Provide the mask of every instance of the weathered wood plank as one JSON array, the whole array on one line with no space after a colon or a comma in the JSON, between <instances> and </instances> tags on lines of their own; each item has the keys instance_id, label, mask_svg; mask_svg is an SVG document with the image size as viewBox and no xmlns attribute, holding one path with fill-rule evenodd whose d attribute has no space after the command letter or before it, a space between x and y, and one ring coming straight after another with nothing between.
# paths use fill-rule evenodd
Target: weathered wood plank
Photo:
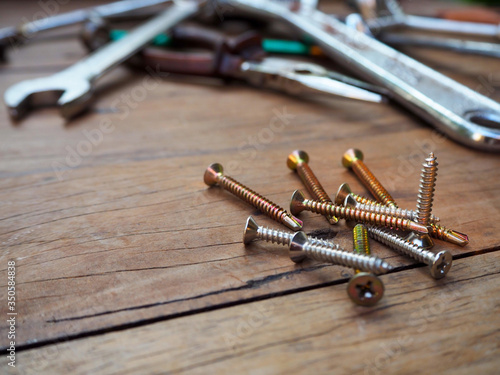
<instances>
[{"instance_id":1,"label":"weathered wood plank","mask_svg":"<svg viewBox=\"0 0 500 375\"><path fill-rule=\"evenodd\" d=\"M240 241L245 218L256 211L221 190L206 188L202 181L203 170L210 162L221 161L231 175L286 207L292 190L302 186L298 178L284 166L288 154L298 147L310 152L311 165L328 191L333 193L342 182L348 181L357 192L365 191L352 175L340 166L341 153L352 145L365 151L367 162L403 206L414 207L421 162L427 151L436 151L440 165L435 211L446 225L469 234L473 242L465 249L439 244L438 248L449 248L455 254L471 253L500 246L498 224L491 218L498 217L500 173L498 156L471 151L439 137L430 128L397 107L340 101L302 100L235 84L227 87L211 82L204 85L170 77L164 82L144 81L144 74L121 69L99 82L100 94L92 112L66 126L54 109L40 110L15 127L9 121L4 107L0 105L0 205L0 285L5 285L6 260L15 258L18 268L20 322L19 341L21 345L182 314L195 310L344 280L350 274L341 267L326 267L310 262L296 267L287 258L285 249L257 244L245 250ZM42 70L34 72L32 63L45 47L34 45L12 56L11 66L2 70L1 91L14 82L47 74L46 70L68 65L85 52L77 43L46 41L44 45L50 53ZM324 230L348 249L352 246L350 230L345 224L330 228L322 217L304 214L307 231ZM413 263L380 246L374 246L374 251L398 267ZM456 77L475 88L474 70L464 79L461 68L471 58L463 57ZM498 69L491 60L482 60L482 75ZM5 337L6 322L0 323L0 337ZM276 112L288 122L275 124ZM0 295L0 309L4 309L6 296ZM266 218L258 217L263 224L274 225ZM102 124L108 124L109 132L101 129ZM498 89L491 95L500 98Z\"/></svg>"},{"instance_id":2,"label":"weathered wood plank","mask_svg":"<svg viewBox=\"0 0 500 375\"><path fill-rule=\"evenodd\" d=\"M285 296L126 330L40 348L18 354L18 366L12 374L70 373L74 374L105 373L111 374L154 373L252 373L256 371L263 374L287 373L386 374L427 374L432 372L462 374L493 374L497 372L499 363L500 290L498 281L500 272L500 251L457 260L453 273L439 281L432 280L419 269L382 276L386 286L386 296L378 307L364 308L346 304L345 284ZM0 365L6 365L4 356L0 361Z\"/></svg>"}]
</instances>

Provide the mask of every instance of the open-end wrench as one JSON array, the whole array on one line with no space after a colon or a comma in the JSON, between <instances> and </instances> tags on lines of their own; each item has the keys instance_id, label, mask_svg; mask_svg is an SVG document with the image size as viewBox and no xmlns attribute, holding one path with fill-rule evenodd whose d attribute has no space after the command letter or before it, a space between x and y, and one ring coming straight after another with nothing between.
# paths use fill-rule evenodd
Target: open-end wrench
<instances>
[{"instance_id":1,"label":"open-end wrench","mask_svg":"<svg viewBox=\"0 0 500 375\"><path fill-rule=\"evenodd\" d=\"M81 9L44 18L29 22L16 26L4 28L0 29L0 60L5 60L6 48L17 46L26 42L40 32L80 23L84 22L88 19L90 15L96 14L104 18L120 15L124 15L137 10L172 1L173 0L124 0L116 2L85 9Z\"/></svg>"},{"instance_id":2,"label":"open-end wrench","mask_svg":"<svg viewBox=\"0 0 500 375\"><path fill-rule=\"evenodd\" d=\"M66 118L71 118L86 109L92 96L93 90L93 82L109 70L133 55L151 41L156 35L173 27L180 22L197 13L202 5L201 1L179 0L166 10L151 20L135 29L124 38L106 45L72 66L51 76L21 82L10 87L3 95L10 114L13 119L17 119L23 116L30 108L40 104L60 106L62 115Z\"/></svg>"},{"instance_id":3,"label":"open-end wrench","mask_svg":"<svg viewBox=\"0 0 500 375\"><path fill-rule=\"evenodd\" d=\"M218 0L237 10L262 17L282 20L314 40L329 57L366 80L389 90L397 101L433 125L451 138L461 143L481 150L500 151L500 104L439 73L411 58L387 46L317 10L298 13L272 1L258 0Z\"/></svg>"}]
</instances>

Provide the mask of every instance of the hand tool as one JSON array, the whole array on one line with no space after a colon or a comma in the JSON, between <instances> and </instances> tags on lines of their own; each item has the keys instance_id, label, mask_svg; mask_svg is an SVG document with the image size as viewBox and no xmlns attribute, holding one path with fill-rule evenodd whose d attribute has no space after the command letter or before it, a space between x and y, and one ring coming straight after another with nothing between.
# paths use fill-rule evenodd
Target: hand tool
<instances>
[{"instance_id":1,"label":"hand tool","mask_svg":"<svg viewBox=\"0 0 500 375\"><path fill-rule=\"evenodd\" d=\"M360 14L354 13L347 16L345 20L346 25L359 31L361 31L370 36L376 37L379 40L389 45L406 47L411 46L417 46L430 48L443 49L464 53L476 54L485 56L496 57L500 57L500 44L466 40L451 38L444 38L435 36L413 35L394 32L390 32L384 31L373 34L369 29Z\"/></svg>"},{"instance_id":2,"label":"hand tool","mask_svg":"<svg viewBox=\"0 0 500 375\"><path fill-rule=\"evenodd\" d=\"M61 107L62 116L70 118L83 111L88 105L93 93L93 82L105 73L134 54L148 43L158 34L173 27L173 26L198 12L203 3L194 1L177 1L173 5L156 17L137 28L124 38L118 41L110 43L96 51L74 65L52 76L23 81L12 86L5 92L4 97L6 104L13 119L19 119L32 107L38 105L42 102L46 104L56 104Z\"/></svg>"},{"instance_id":3,"label":"hand tool","mask_svg":"<svg viewBox=\"0 0 500 375\"><path fill-rule=\"evenodd\" d=\"M468 35L482 37L493 37L500 38L500 24L495 25L486 23L457 21L437 18L406 15L396 0L355 0L351 2L358 10L370 28L379 30L397 26L404 26L412 29L436 32L442 32ZM393 20L391 23L386 20Z\"/></svg>"},{"instance_id":4,"label":"hand tool","mask_svg":"<svg viewBox=\"0 0 500 375\"><path fill-rule=\"evenodd\" d=\"M18 46L27 42L37 34L41 32L84 22L88 19L90 15L96 14L102 17L110 17L118 15L125 15L137 10L172 1L173 0L125 0L90 8L77 10L48 17L16 26L12 27L8 27L0 29L0 60L5 60L5 52L8 47Z\"/></svg>"},{"instance_id":5,"label":"hand tool","mask_svg":"<svg viewBox=\"0 0 500 375\"><path fill-rule=\"evenodd\" d=\"M238 79L246 81L255 86L269 88L286 92L294 95L307 93L320 94L379 103L386 99L380 94L387 94L386 90L338 73L330 71L316 64L312 63L266 56L262 46L262 40L259 34L251 31L236 37L230 38L219 32L195 26L180 26L174 28L171 37L173 46L193 46L209 48L214 52L206 53L181 52L149 47L144 49L140 54L142 64L154 67L164 72L218 77L228 79Z\"/></svg>"},{"instance_id":6,"label":"hand tool","mask_svg":"<svg viewBox=\"0 0 500 375\"><path fill-rule=\"evenodd\" d=\"M394 99L433 125L451 138L463 144L482 150L500 151L500 104L482 95L377 41L356 30L351 29L333 18L317 10L311 10L306 13L297 13L283 6L270 1L258 0L218 0L238 10L255 16L281 20L310 37L320 46L325 54L371 83L384 87L390 91Z\"/></svg>"}]
</instances>

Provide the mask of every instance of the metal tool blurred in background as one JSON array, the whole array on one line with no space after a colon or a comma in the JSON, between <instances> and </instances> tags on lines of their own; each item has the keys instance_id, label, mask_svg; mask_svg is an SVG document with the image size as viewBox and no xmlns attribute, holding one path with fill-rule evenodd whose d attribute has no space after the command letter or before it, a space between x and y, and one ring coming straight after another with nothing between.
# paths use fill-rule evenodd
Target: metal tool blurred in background
<instances>
[{"instance_id":1,"label":"metal tool blurred in background","mask_svg":"<svg viewBox=\"0 0 500 375\"><path fill-rule=\"evenodd\" d=\"M124 0L85 9L81 9L44 18L18 25L19 26L8 27L0 29L0 60L5 60L7 48L17 47L27 42L39 33L50 30L66 26L82 23L89 19L93 15L97 15L104 18L121 15L131 15L136 14L141 9L157 5L171 2L173 0Z\"/></svg>"},{"instance_id":2,"label":"metal tool blurred in background","mask_svg":"<svg viewBox=\"0 0 500 375\"><path fill-rule=\"evenodd\" d=\"M368 26L364 21L360 14L354 13L346 17L345 22L347 26L362 32L370 36L374 37L387 44L396 47L407 47L416 46L430 48L442 49L465 53L475 54L493 57L500 57L500 44L494 43L482 42L450 38L445 38L434 36L415 35L392 32L386 32L372 33Z\"/></svg>"},{"instance_id":3,"label":"metal tool blurred in background","mask_svg":"<svg viewBox=\"0 0 500 375\"><path fill-rule=\"evenodd\" d=\"M221 0L240 11L258 17L265 17L283 21L309 37L320 47L326 55L371 83L384 87L390 91L394 99L413 112L433 125L451 138L461 143L481 150L500 151L500 104L435 71L427 66L385 45L317 10L312 9L307 12L295 12L282 5L270 1L258 0Z\"/></svg>"},{"instance_id":4,"label":"metal tool blurred in background","mask_svg":"<svg viewBox=\"0 0 500 375\"><path fill-rule=\"evenodd\" d=\"M71 118L86 109L93 95L93 82L108 71L136 53L150 42L156 35L173 27L182 21L196 14L200 9L202 2L186 1L176 1L173 5L149 21L138 27L123 39L108 44L72 66L51 76L23 81L12 86L5 92L4 98L12 118L17 119L25 115L27 111L33 107L41 105L59 105L62 115L66 118Z\"/></svg>"},{"instance_id":5,"label":"metal tool blurred in background","mask_svg":"<svg viewBox=\"0 0 500 375\"><path fill-rule=\"evenodd\" d=\"M467 22L438 18L407 15L396 0L354 0L349 2L355 6L371 30L380 30L401 26L422 31L441 32L466 35L478 37L487 37L500 38L500 25L475 22Z\"/></svg>"},{"instance_id":6,"label":"metal tool blurred in background","mask_svg":"<svg viewBox=\"0 0 500 375\"><path fill-rule=\"evenodd\" d=\"M300 94L318 94L378 103L385 101L384 94L388 94L387 90L324 68L318 64L290 59L268 57L262 47L262 37L256 32L250 31L235 37L230 37L218 31L195 25L179 25L171 31L169 45L176 47L201 47L211 51L206 53L194 52L184 52L162 48L147 47L139 54L142 65L154 67L164 72L217 77L227 79L236 79L243 80L255 86L273 89L295 95ZM92 41L88 41L86 45L93 45Z\"/></svg>"}]
</instances>

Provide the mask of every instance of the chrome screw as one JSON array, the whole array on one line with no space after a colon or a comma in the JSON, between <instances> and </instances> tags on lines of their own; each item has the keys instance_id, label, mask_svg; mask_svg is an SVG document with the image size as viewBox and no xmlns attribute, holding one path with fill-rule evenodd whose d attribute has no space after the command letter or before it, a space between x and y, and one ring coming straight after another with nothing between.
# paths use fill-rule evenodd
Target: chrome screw
<instances>
[{"instance_id":1,"label":"chrome screw","mask_svg":"<svg viewBox=\"0 0 500 375\"><path fill-rule=\"evenodd\" d=\"M406 255L418 261L429 265L431 276L436 279L443 278L449 271L452 265L452 255L447 251L442 251L436 254L421 247L397 235L392 233L385 229L371 226L368 229L370 237L405 255Z\"/></svg>"},{"instance_id":2,"label":"chrome screw","mask_svg":"<svg viewBox=\"0 0 500 375\"><path fill-rule=\"evenodd\" d=\"M436 158L432 152L431 152L424 162L420 180L419 192L417 200L417 215L418 213L417 221L418 223L427 227L430 225L430 218L432 209L438 165ZM421 235L412 233L408 235L407 240L421 247L428 249L432 248L435 244L429 234Z\"/></svg>"}]
</instances>

